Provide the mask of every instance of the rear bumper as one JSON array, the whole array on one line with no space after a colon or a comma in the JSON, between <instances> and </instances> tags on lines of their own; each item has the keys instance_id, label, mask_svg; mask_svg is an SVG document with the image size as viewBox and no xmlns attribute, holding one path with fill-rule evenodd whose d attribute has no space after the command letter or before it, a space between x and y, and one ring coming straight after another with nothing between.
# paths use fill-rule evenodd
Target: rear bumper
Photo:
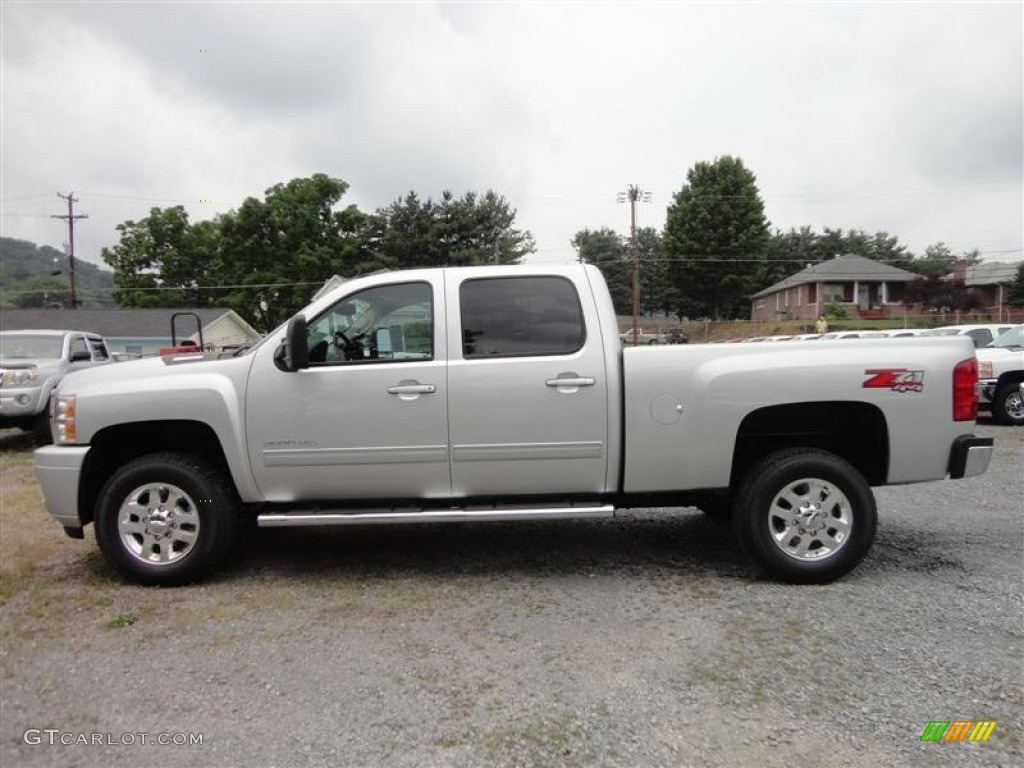
<instances>
[{"instance_id":1,"label":"rear bumper","mask_svg":"<svg viewBox=\"0 0 1024 768\"><path fill-rule=\"evenodd\" d=\"M82 525L78 508L78 491L82 467L89 450L89 446L48 446L38 449L33 453L35 471L44 497L46 508L56 521L67 529L81 529Z\"/></svg>"},{"instance_id":2,"label":"rear bumper","mask_svg":"<svg viewBox=\"0 0 1024 768\"><path fill-rule=\"evenodd\" d=\"M993 450L993 438L962 435L956 439L951 450L948 473L953 480L983 474L987 469Z\"/></svg>"},{"instance_id":3,"label":"rear bumper","mask_svg":"<svg viewBox=\"0 0 1024 768\"><path fill-rule=\"evenodd\" d=\"M998 380L996 379L982 379L984 380L979 380L978 389L980 400L983 404L988 405L993 401L995 395L995 391Z\"/></svg>"}]
</instances>

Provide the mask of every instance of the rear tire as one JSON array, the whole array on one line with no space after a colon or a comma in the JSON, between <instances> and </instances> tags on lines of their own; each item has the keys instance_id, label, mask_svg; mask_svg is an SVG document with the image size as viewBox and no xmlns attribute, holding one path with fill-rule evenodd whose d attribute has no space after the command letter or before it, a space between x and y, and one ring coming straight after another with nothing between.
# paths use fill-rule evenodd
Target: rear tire
<instances>
[{"instance_id":1,"label":"rear tire","mask_svg":"<svg viewBox=\"0 0 1024 768\"><path fill-rule=\"evenodd\" d=\"M858 470L839 456L818 449L790 449L771 454L755 464L747 473L737 495L733 524L736 535L747 554L771 576L785 582L809 584L827 583L848 573L865 558L873 541L877 525L876 503L868 483Z\"/></svg>"},{"instance_id":2,"label":"rear tire","mask_svg":"<svg viewBox=\"0 0 1024 768\"><path fill-rule=\"evenodd\" d=\"M1024 425L1024 393L1020 390L1020 383L1012 382L999 386L993 399L991 409L994 420L1001 424L1015 426Z\"/></svg>"},{"instance_id":3,"label":"rear tire","mask_svg":"<svg viewBox=\"0 0 1024 768\"><path fill-rule=\"evenodd\" d=\"M140 457L119 468L108 480L100 493L96 508L95 523L97 541L104 556L115 569L129 580L146 585L176 586L195 582L210 574L227 557L236 542L239 524L239 505L233 488L222 472L191 454L166 452Z\"/></svg>"}]
</instances>

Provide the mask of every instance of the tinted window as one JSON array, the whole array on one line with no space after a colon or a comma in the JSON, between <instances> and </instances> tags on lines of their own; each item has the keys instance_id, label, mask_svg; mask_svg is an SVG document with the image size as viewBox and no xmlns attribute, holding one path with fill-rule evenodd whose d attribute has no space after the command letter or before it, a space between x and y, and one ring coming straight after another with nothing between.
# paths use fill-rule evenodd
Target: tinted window
<instances>
[{"instance_id":1,"label":"tinted window","mask_svg":"<svg viewBox=\"0 0 1024 768\"><path fill-rule=\"evenodd\" d=\"M974 329L967 332L967 335L973 339L975 347L980 347L988 345L993 340L992 333L987 329Z\"/></svg>"},{"instance_id":2,"label":"tinted window","mask_svg":"<svg viewBox=\"0 0 1024 768\"><path fill-rule=\"evenodd\" d=\"M585 337L581 306L575 288L569 280L557 277L517 277L513 278L489 278L469 280L462 284L460 291L463 356L468 359L480 358L571 354L582 347Z\"/></svg>"},{"instance_id":3,"label":"tinted window","mask_svg":"<svg viewBox=\"0 0 1024 768\"><path fill-rule=\"evenodd\" d=\"M369 288L346 297L309 323L307 340L311 365L330 365L339 363L426 360L433 359L432 287L426 283L405 283Z\"/></svg>"}]
</instances>

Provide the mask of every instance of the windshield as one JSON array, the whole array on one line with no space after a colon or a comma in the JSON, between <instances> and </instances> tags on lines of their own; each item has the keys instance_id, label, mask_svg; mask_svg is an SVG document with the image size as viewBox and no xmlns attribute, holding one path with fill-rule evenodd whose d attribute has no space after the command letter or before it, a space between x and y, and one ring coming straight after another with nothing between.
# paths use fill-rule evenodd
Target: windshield
<instances>
[{"instance_id":1,"label":"windshield","mask_svg":"<svg viewBox=\"0 0 1024 768\"><path fill-rule=\"evenodd\" d=\"M1010 329L1001 335L989 345L992 347L1020 347L1024 346L1024 324Z\"/></svg>"},{"instance_id":2,"label":"windshield","mask_svg":"<svg viewBox=\"0 0 1024 768\"><path fill-rule=\"evenodd\" d=\"M62 354L63 337L54 335L9 333L0 336L0 358L7 359L59 359Z\"/></svg>"}]
</instances>

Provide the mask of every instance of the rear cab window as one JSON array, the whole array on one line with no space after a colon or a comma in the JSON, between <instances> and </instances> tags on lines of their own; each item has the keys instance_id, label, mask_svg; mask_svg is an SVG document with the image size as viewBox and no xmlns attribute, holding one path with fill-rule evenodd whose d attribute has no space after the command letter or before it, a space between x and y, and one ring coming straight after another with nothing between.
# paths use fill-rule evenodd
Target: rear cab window
<instances>
[{"instance_id":1,"label":"rear cab window","mask_svg":"<svg viewBox=\"0 0 1024 768\"><path fill-rule=\"evenodd\" d=\"M586 341L586 332L581 303L575 287L569 279L557 276L523 276L468 279L461 284L460 291L462 353L464 360L566 355L579 351Z\"/></svg>"}]
</instances>

